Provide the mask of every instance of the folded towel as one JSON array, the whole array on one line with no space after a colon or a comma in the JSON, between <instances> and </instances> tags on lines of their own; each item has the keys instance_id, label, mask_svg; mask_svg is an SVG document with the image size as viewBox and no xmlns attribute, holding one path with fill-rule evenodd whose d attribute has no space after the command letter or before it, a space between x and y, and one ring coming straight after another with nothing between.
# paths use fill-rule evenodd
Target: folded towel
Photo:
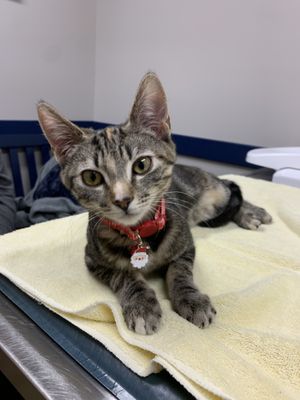
<instances>
[{"instance_id":1,"label":"folded towel","mask_svg":"<svg viewBox=\"0 0 300 400\"><path fill-rule=\"evenodd\" d=\"M218 312L216 320L209 328L201 330L173 312L161 278L151 278L150 284L156 292L163 310L163 317L159 331L153 335L143 336L131 332L126 327L118 301L110 289L100 283L88 272L83 260L86 235L87 213L40 224L5 235L0 238L0 271L25 292L100 341L132 370L143 377L164 367L198 399L271 399L300 399L300 190L285 186L238 176L225 176L239 184L248 200L266 208L273 215L274 224L264 226L255 231L243 230L232 223L218 229L192 228L197 251L194 270L195 280L203 292L209 294Z\"/></svg>"}]
</instances>

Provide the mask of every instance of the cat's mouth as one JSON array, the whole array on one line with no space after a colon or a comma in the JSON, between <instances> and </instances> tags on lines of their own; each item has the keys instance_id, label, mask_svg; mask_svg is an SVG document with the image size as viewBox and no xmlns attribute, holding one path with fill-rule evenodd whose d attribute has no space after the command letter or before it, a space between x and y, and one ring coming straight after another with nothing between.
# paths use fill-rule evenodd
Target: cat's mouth
<instances>
[{"instance_id":1,"label":"cat's mouth","mask_svg":"<svg viewBox=\"0 0 300 400\"><path fill-rule=\"evenodd\" d=\"M134 226L142 222L149 213L149 207L145 207L141 208L138 208L138 210L134 208L130 208L127 210L112 210L112 212L107 214L105 217L118 223L127 226Z\"/></svg>"},{"instance_id":2,"label":"cat's mouth","mask_svg":"<svg viewBox=\"0 0 300 400\"><path fill-rule=\"evenodd\" d=\"M134 226L141 222L143 218L143 213L137 212L120 212L118 217L115 213L112 217L108 216L108 218L113 220L118 223L122 224L126 226Z\"/></svg>"}]
</instances>

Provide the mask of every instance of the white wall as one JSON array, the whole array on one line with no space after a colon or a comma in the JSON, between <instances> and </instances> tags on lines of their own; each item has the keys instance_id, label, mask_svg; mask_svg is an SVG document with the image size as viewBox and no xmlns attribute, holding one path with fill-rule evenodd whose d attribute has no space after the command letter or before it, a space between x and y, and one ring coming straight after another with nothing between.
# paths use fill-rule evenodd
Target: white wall
<instances>
[{"instance_id":1,"label":"white wall","mask_svg":"<svg viewBox=\"0 0 300 400\"><path fill-rule=\"evenodd\" d=\"M146 71L153 70L159 74L167 92L173 129L177 133L249 144L270 146L299 145L300 131L300 2L296 0L154 0L150 1L144 0L25 0L17 2L5 0L0 2L0 119L36 119L35 104L41 97L51 102L67 116L74 119L93 119L106 122L120 122L127 117L139 80Z\"/></svg>"},{"instance_id":2,"label":"white wall","mask_svg":"<svg viewBox=\"0 0 300 400\"><path fill-rule=\"evenodd\" d=\"M155 0L97 0L96 76L94 114L95 120L109 122L120 122L126 118L138 83L144 73L150 69L158 73L166 89L174 132L190 135L254 145L271 146L300 145L300 1L296 0Z\"/></svg>"},{"instance_id":3,"label":"white wall","mask_svg":"<svg viewBox=\"0 0 300 400\"><path fill-rule=\"evenodd\" d=\"M42 98L53 104L70 118L92 120L93 116L94 88L95 74L95 50L96 0L83 1L79 0L23 0L18 2L4 0L0 2L0 119L36 119L35 103Z\"/></svg>"}]
</instances>

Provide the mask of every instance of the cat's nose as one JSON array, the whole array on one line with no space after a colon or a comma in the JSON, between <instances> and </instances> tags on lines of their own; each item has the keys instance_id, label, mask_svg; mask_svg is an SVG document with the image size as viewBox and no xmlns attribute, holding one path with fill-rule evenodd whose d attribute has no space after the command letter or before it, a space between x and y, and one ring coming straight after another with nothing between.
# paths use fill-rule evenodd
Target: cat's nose
<instances>
[{"instance_id":1,"label":"cat's nose","mask_svg":"<svg viewBox=\"0 0 300 400\"><path fill-rule=\"evenodd\" d=\"M114 205L115 205L120 208L124 211L127 211L128 208L130 203L132 200L132 198L130 197L126 197L120 200L115 200L113 201Z\"/></svg>"}]
</instances>

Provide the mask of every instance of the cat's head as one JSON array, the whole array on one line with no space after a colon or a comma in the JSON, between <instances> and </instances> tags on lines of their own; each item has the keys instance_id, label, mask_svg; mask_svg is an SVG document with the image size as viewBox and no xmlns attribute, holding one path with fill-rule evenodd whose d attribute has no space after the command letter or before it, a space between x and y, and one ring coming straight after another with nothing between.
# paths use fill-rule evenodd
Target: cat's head
<instances>
[{"instance_id":1,"label":"cat's head","mask_svg":"<svg viewBox=\"0 0 300 400\"><path fill-rule=\"evenodd\" d=\"M38 103L38 113L40 125L50 144L57 160L61 167L61 177L63 182L82 206L98 215L118 222L125 225L135 225L145 219L154 211L157 204L170 185L173 165L175 161L175 146L171 139L170 123L165 93L159 80L155 74L149 72L141 81L129 118L125 123L117 126L111 126L99 131L88 129L80 128L62 116L54 109L45 102Z\"/></svg>"}]
</instances>

